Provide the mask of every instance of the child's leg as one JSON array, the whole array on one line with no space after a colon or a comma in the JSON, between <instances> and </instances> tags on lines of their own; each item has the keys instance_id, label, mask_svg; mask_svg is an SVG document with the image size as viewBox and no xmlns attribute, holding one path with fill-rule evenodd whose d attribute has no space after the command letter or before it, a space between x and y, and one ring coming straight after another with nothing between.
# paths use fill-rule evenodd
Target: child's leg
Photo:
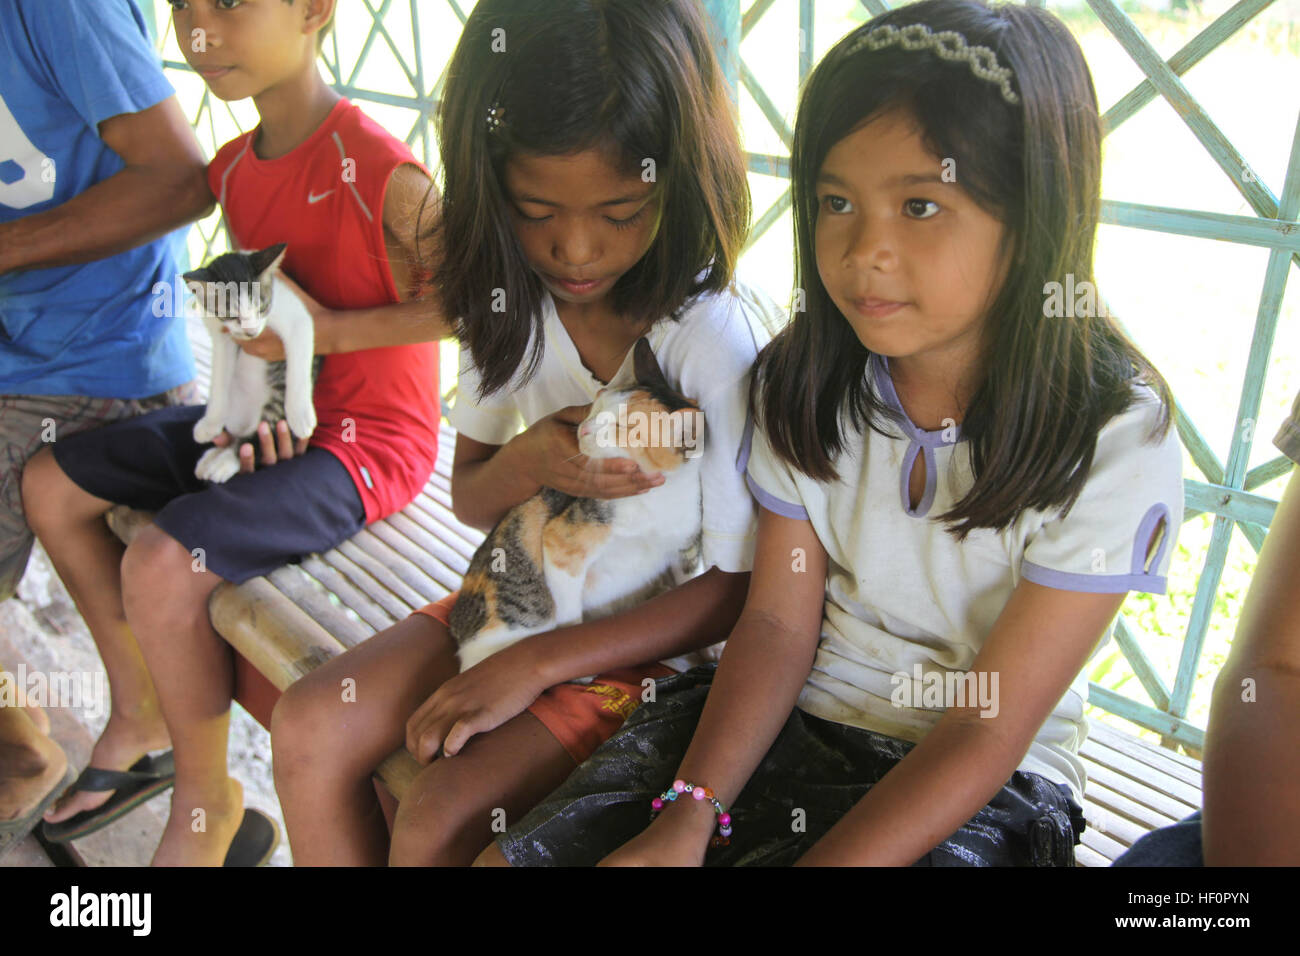
<instances>
[{"instance_id":1,"label":"child's leg","mask_svg":"<svg viewBox=\"0 0 1300 956\"><path fill-rule=\"evenodd\" d=\"M436 761L419 779L399 809L394 830L392 864L469 865L494 836L521 819L623 727L627 714L636 714L648 677L656 682L674 676L673 671L656 663L604 671L587 684L565 683L544 691L524 713L490 733L472 738L467 749L453 758Z\"/></svg>"},{"instance_id":2,"label":"child's leg","mask_svg":"<svg viewBox=\"0 0 1300 956\"><path fill-rule=\"evenodd\" d=\"M29 460L23 475L23 499L28 522L36 533L91 632L105 666L111 690L111 708L108 722L92 752L89 765L110 770L125 770L147 752L167 746L168 737L147 667L125 617L119 569L125 549L102 519L113 503L85 492L64 473L48 447ZM112 792L79 791L61 802L46 818L54 823L104 803Z\"/></svg>"},{"instance_id":3,"label":"child's leg","mask_svg":"<svg viewBox=\"0 0 1300 956\"><path fill-rule=\"evenodd\" d=\"M476 867L509 867L510 865L497 844L493 842L475 859L472 865Z\"/></svg>"},{"instance_id":4,"label":"child's leg","mask_svg":"<svg viewBox=\"0 0 1300 956\"><path fill-rule=\"evenodd\" d=\"M425 614L414 614L319 667L290 687L277 703L272 720L273 769L295 865L384 865L389 856L389 833L372 781L373 770L391 753L404 744L406 721L436 688L459 671L453 643L445 624Z\"/></svg>"},{"instance_id":5,"label":"child's leg","mask_svg":"<svg viewBox=\"0 0 1300 956\"><path fill-rule=\"evenodd\" d=\"M346 468L330 452L312 448L303 455L172 500L155 516L155 526L141 532L128 548L122 563L122 584L126 613L153 676L174 749L176 774L171 816L153 861L158 864L221 864L242 818L242 790L227 772L227 737L233 678L233 652L211 626L207 600L222 579L238 584L271 571L293 559L330 548L361 530L366 513Z\"/></svg>"},{"instance_id":6,"label":"child's leg","mask_svg":"<svg viewBox=\"0 0 1300 956\"><path fill-rule=\"evenodd\" d=\"M456 757L435 759L416 780L400 805L393 832L390 865L435 866L467 866L510 823L518 819L563 782L577 765L563 746L534 715L526 711L491 732L474 737Z\"/></svg>"},{"instance_id":7,"label":"child's leg","mask_svg":"<svg viewBox=\"0 0 1300 956\"><path fill-rule=\"evenodd\" d=\"M156 684L158 699L172 739L176 772L171 814L153 861L155 865L221 865L241 821L243 808L242 787L228 776L226 758L233 675L232 650L210 625L207 600L222 578L208 570L195 570L193 554L186 546L155 526L142 530L125 552L121 566L124 608Z\"/></svg>"}]
</instances>

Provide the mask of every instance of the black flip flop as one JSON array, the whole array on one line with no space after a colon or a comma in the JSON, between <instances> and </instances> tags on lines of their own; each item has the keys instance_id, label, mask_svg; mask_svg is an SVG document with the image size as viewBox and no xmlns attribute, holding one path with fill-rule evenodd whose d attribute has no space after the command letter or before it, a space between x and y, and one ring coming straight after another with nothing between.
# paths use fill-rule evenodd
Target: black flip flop
<instances>
[{"instance_id":1,"label":"black flip flop","mask_svg":"<svg viewBox=\"0 0 1300 956\"><path fill-rule=\"evenodd\" d=\"M276 821L261 811L254 808L245 808L242 821L223 863L223 867L262 867L269 861L279 843L280 831Z\"/></svg>"},{"instance_id":2,"label":"black flip flop","mask_svg":"<svg viewBox=\"0 0 1300 956\"><path fill-rule=\"evenodd\" d=\"M88 766L66 792L87 791L91 792L116 791L104 804L91 810L83 811L66 820L55 823L42 821L42 835L48 842L61 843L80 838L105 827L153 797L173 786L175 777L173 753L169 750L156 757L144 756L127 771L112 771Z\"/></svg>"}]
</instances>

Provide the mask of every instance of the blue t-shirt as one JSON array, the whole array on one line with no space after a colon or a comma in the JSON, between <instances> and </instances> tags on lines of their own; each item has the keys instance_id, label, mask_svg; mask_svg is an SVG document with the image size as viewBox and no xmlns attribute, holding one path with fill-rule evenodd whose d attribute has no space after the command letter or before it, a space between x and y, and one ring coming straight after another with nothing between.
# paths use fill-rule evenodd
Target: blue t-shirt
<instances>
[{"instance_id":1,"label":"blue t-shirt","mask_svg":"<svg viewBox=\"0 0 1300 956\"><path fill-rule=\"evenodd\" d=\"M162 73L135 0L5 0L0 3L0 223L55 208L123 169L123 161L98 136L99 123L120 114L141 112L172 96L174 91ZM178 271L174 245L184 233L175 233L109 258L73 266L26 270L0 276L0 394L80 395L131 399L157 394L193 379L195 373L184 321L167 297L166 307L157 306L153 290L156 283L175 284Z\"/></svg>"}]
</instances>

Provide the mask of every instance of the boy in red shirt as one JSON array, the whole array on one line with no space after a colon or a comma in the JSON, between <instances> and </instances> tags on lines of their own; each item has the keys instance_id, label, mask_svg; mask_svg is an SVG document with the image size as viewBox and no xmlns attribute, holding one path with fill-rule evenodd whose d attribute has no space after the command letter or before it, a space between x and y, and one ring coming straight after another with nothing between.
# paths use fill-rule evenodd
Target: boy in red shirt
<instances>
[{"instance_id":1,"label":"boy in red shirt","mask_svg":"<svg viewBox=\"0 0 1300 956\"><path fill-rule=\"evenodd\" d=\"M92 755L93 784L74 793L46 817L76 837L123 813L122 798L143 783L113 771L148 770L146 752L173 743L175 772L172 813L153 863L221 865L243 820L242 788L227 772L226 755L234 655L209 622L207 598L223 579L239 583L340 542L412 501L428 479L436 460L439 411L437 340L449 332L427 303L411 300L417 261L417 215L430 188L429 174L408 149L326 85L317 68L318 38L332 21L336 0L269 0L226 8L211 0L190 0L173 11L186 58L217 96L228 101L253 96L262 123L221 149L209 168L209 183L222 204L234 246L247 250L288 242L284 269L302 285L316 324L317 352L326 355L313 395L319 424L308 442L294 441L281 421L273 443L267 423L262 424L263 465L215 486L194 478L194 465L206 448L193 442L192 429L204 407L175 408L62 440L28 465L23 487L35 529L76 601L109 667L147 666L157 700L113 702L111 718ZM124 553L101 518L117 502L159 512ZM253 354L282 358L277 341L258 340ZM118 782L113 800L103 787Z\"/></svg>"}]
</instances>

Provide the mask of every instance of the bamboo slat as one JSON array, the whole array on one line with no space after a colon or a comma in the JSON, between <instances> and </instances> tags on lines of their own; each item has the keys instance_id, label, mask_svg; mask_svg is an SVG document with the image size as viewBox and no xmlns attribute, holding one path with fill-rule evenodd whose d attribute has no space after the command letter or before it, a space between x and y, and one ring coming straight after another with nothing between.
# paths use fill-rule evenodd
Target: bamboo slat
<instances>
[{"instance_id":1,"label":"bamboo slat","mask_svg":"<svg viewBox=\"0 0 1300 956\"><path fill-rule=\"evenodd\" d=\"M287 566L271 573L268 577L275 586L326 630L348 647L354 646L374 634L373 630L362 621L351 618L345 607L330 601L328 591L299 567Z\"/></svg>"},{"instance_id":2,"label":"bamboo slat","mask_svg":"<svg viewBox=\"0 0 1300 956\"><path fill-rule=\"evenodd\" d=\"M403 619L413 610L413 606L403 601L383 586L354 562L346 551L346 542L343 546L321 554L320 558L330 567L345 577L354 588L363 592L370 603L379 605L392 622Z\"/></svg>"},{"instance_id":3,"label":"bamboo slat","mask_svg":"<svg viewBox=\"0 0 1300 956\"><path fill-rule=\"evenodd\" d=\"M1193 812L1196 808L1118 771L1098 764L1085 763L1090 782L1094 780L1099 784L1159 813L1173 821L1181 819Z\"/></svg>"},{"instance_id":4,"label":"bamboo slat","mask_svg":"<svg viewBox=\"0 0 1300 956\"><path fill-rule=\"evenodd\" d=\"M1104 821L1117 817L1122 817L1141 827L1144 832L1165 827L1177 821L1098 783L1090 775L1085 796L1085 804L1097 811L1098 818Z\"/></svg>"},{"instance_id":5,"label":"bamboo slat","mask_svg":"<svg viewBox=\"0 0 1300 956\"><path fill-rule=\"evenodd\" d=\"M1157 768L1091 740L1080 747L1080 755L1085 756L1094 765L1108 768L1180 801L1188 805L1188 809L1183 815L1199 808L1201 801L1201 788L1170 775Z\"/></svg>"},{"instance_id":6,"label":"bamboo slat","mask_svg":"<svg viewBox=\"0 0 1300 956\"><path fill-rule=\"evenodd\" d=\"M404 592L413 592L418 600L417 607L441 597L444 589L422 569L419 563L376 532L375 525L368 528L352 538L351 542L374 561L387 573L387 578L396 580L394 584L389 584L390 589L396 590L396 585L400 585Z\"/></svg>"},{"instance_id":7,"label":"bamboo slat","mask_svg":"<svg viewBox=\"0 0 1300 956\"><path fill-rule=\"evenodd\" d=\"M1109 861L1113 861L1128 848L1110 837L1090 828L1086 828L1082 836L1082 845L1092 850Z\"/></svg>"},{"instance_id":8,"label":"bamboo slat","mask_svg":"<svg viewBox=\"0 0 1300 956\"><path fill-rule=\"evenodd\" d=\"M1128 755L1193 785L1199 790L1202 783L1201 761L1168 748L1156 746L1104 724L1092 721L1089 728L1089 738L1097 741L1112 749Z\"/></svg>"},{"instance_id":9,"label":"bamboo slat","mask_svg":"<svg viewBox=\"0 0 1300 956\"><path fill-rule=\"evenodd\" d=\"M282 691L322 663L346 650L345 645L327 632L309 616L264 578L256 578L237 587L227 583L217 586L209 601L209 610L214 628L264 676Z\"/></svg>"},{"instance_id":10,"label":"bamboo slat","mask_svg":"<svg viewBox=\"0 0 1300 956\"><path fill-rule=\"evenodd\" d=\"M308 556L302 563L301 567L365 621L371 627L376 631L382 630L390 626L397 620L347 579L344 575L329 565L318 556Z\"/></svg>"},{"instance_id":11,"label":"bamboo slat","mask_svg":"<svg viewBox=\"0 0 1300 956\"><path fill-rule=\"evenodd\" d=\"M1075 848L1076 865L1086 867L1108 867L1112 861L1085 844L1081 844Z\"/></svg>"},{"instance_id":12,"label":"bamboo slat","mask_svg":"<svg viewBox=\"0 0 1300 956\"><path fill-rule=\"evenodd\" d=\"M390 571L383 562L361 547L357 540L362 536L358 535L341 544L326 556L327 561L334 556L344 556L355 564L374 584L364 578L352 577L354 583L365 586L368 593L399 619L403 618L411 611L427 603L419 593ZM393 598L401 604L393 604Z\"/></svg>"}]
</instances>

